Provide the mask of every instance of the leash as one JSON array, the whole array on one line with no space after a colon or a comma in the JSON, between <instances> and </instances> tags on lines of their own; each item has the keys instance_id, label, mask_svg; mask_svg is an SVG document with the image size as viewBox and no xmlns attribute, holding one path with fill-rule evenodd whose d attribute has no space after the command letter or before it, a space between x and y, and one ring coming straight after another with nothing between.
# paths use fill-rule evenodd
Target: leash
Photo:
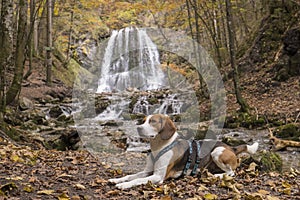
<instances>
[{"instance_id":1,"label":"leash","mask_svg":"<svg viewBox=\"0 0 300 200\"><path fill-rule=\"evenodd\" d=\"M192 157L191 159L193 151L192 142L191 140L188 140L189 146L189 155L187 163L186 162L185 167L183 171L183 175L186 175L187 173L187 171L190 167L192 161Z\"/></svg>"},{"instance_id":2,"label":"leash","mask_svg":"<svg viewBox=\"0 0 300 200\"><path fill-rule=\"evenodd\" d=\"M187 175L188 168L189 170L192 162L193 146L193 142L196 142L196 148L197 146L196 152L195 165L194 163L193 169L190 175L195 175L197 171L200 161L200 155L201 151L200 153L201 146L199 142L200 141L191 140L193 141L189 140L188 139L189 147L189 157L187 163L186 162L185 167L183 171L183 175Z\"/></svg>"},{"instance_id":3,"label":"leash","mask_svg":"<svg viewBox=\"0 0 300 200\"><path fill-rule=\"evenodd\" d=\"M198 166L200 162L200 155L201 151L200 153L201 146L199 141L196 141L197 148L197 152L195 164L192 172L191 175L195 175L196 173L197 168L198 170Z\"/></svg>"}]
</instances>

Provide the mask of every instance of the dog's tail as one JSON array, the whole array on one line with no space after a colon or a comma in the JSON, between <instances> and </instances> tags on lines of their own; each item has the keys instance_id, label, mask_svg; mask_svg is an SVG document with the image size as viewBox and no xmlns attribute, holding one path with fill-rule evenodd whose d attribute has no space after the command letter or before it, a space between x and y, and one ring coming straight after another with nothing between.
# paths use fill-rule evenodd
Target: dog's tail
<instances>
[{"instance_id":1,"label":"dog's tail","mask_svg":"<svg viewBox=\"0 0 300 200\"><path fill-rule=\"evenodd\" d=\"M256 141L254 144L250 145L245 145L247 144L237 146L233 148L233 149L236 154L237 155L244 152L251 154L255 154L258 148L259 145Z\"/></svg>"}]
</instances>

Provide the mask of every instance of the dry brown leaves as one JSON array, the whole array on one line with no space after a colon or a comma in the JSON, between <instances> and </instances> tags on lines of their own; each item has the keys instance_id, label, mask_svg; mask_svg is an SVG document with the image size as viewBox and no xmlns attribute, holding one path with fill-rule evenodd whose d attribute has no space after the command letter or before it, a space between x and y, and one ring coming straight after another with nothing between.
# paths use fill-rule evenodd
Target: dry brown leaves
<instances>
[{"instance_id":1,"label":"dry brown leaves","mask_svg":"<svg viewBox=\"0 0 300 200\"><path fill-rule=\"evenodd\" d=\"M226 176L222 179L217 178L205 171L201 177L186 177L179 179L166 181L162 184L157 185L150 182L145 185L126 190L119 190L113 185L107 182L108 178L125 175L120 168L113 168L84 151L68 151L64 152L44 150L33 150L26 146L17 146L10 144L0 146L0 199L52 199L65 200L96 199L159 199L163 200L178 199L187 199L191 200L202 199L212 200L213 199L266 199L270 200L283 199L299 199L300 193L300 172L296 170L292 170L288 174L268 173L262 174L252 165L239 169L236 178Z\"/></svg>"}]
</instances>

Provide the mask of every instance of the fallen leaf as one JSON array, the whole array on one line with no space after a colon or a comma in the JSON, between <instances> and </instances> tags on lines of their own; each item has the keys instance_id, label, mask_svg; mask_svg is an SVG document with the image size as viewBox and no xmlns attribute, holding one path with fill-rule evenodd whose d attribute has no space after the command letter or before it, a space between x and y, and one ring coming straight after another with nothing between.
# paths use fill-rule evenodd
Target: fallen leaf
<instances>
[{"instance_id":1,"label":"fallen leaf","mask_svg":"<svg viewBox=\"0 0 300 200\"><path fill-rule=\"evenodd\" d=\"M253 162L252 163L251 162L248 168L249 169L246 169L247 172L251 172L255 171L257 164Z\"/></svg>"},{"instance_id":2,"label":"fallen leaf","mask_svg":"<svg viewBox=\"0 0 300 200\"><path fill-rule=\"evenodd\" d=\"M37 194L51 195L52 194L56 191L52 190L40 190L42 191L38 191Z\"/></svg>"},{"instance_id":3,"label":"fallen leaf","mask_svg":"<svg viewBox=\"0 0 300 200\"><path fill-rule=\"evenodd\" d=\"M34 189L31 185L28 185L24 186L23 190L29 193L33 192L34 190Z\"/></svg>"},{"instance_id":4,"label":"fallen leaf","mask_svg":"<svg viewBox=\"0 0 300 200\"><path fill-rule=\"evenodd\" d=\"M75 187L78 189L85 190L87 188L85 186L79 183L75 184Z\"/></svg>"},{"instance_id":5,"label":"fallen leaf","mask_svg":"<svg viewBox=\"0 0 300 200\"><path fill-rule=\"evenodd\" d=\"M201 183L197 191L205 191L209 189L202 184Z\"/></svg>"},{"instance_id":6,"label":"fallen leaf","mask_svg":"<svg viewBox=\"0 0 300 200\"><path fill-rule=\"evenodd\" d=\"M161 197L161 200L172 200L172 197L168 196L163 196L165 197Z\"/></svg>"},{"instance_id":7,"label":"fallen leaf","mask_svg":"<svg viewBox=\"0 0 300 200\"><path fill-rule=\"evenodd\" d=\"M72 196L71 200L80 200L81 199L80 196Z\"/></svg>"},{"instance_id":8,"label":"fallen leaf","mask_svg":"<svg viewBox=\"0 0 300 200\"><path fill-rule=\"evenodd\" d=\"M115 195L119 194L119 191L117 190L112 190L106 193L108 195Z\"/></svg>"},{"instance_id":9,"label":"fallen leaf","mask_svg":"<svg viewBox=\"0 0 300 200\"><path fill-rule=\"evenodd\" d=\"M10 157L11 160L15 162L18 162L20 159L21 158L17 155L13 153Z\"/></svg>"},{"instance_id":10,"label":"fallen leaf","mask_svg":"<svg viewBox=\"0 0 300 200\"><path fill-rule=\"evenodd\" d=\"M283 183L282 181L282 186L285 188L291 188L291 186L288 182L284 181Z\"/></svg>"},{"instance_id":11,"label":"fallen leaf","mask_svg":"<svg viewBox=\"0 0 300 200\"><path fill-rule=\"evenodd\" d=\"M205 194L204 197L204 199L211 200L219 199L218 198L218 196L217 195L208 193L209 194Z\"/></svg>"},{"instance_id":12,"label":"fallen leaf","mask_svg":"<svg viewBox=\"0 0 300 200\"><path fill-rule=\"evenodd\" d=\"M278 197L268 196L267 195L267 200L280 200Z\"/></svg>"},{"instance_id":13,"label":"fallen leaf","mask_svg":"<svg viewBox=\"0 0 300 200\"><path fill-rule=\"evenodd\" d=\"M57 195L58 200L70 200L70 197L65 193L60 194L58 197Z\"/></svg>"},{"instance_id":14,"label":"fallen leaf","mask_svg":"<svg viewBox=\"0 0 300 200\"><path fill-rule=\"evenodd\" d=\"M258 193L265 195L271 194L270 193L270 192L265 190L258 190Z\"/></svg>"}]
</instances>

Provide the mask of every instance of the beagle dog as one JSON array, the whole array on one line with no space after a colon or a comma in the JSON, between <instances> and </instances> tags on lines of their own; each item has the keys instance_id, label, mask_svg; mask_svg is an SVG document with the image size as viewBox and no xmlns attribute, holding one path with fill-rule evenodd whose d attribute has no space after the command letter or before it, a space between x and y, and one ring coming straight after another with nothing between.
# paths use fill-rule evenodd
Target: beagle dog
<instances>
[{"instance_id":1,"label":"beagle dog","mask_svg":"<svg viewBox=\"0 0 300 200\"><path fill-rule=\"evenodd\" d=\"M216 175L221 177L224 173L233 177L235 168L236 169L239 164L237 156L239 153L246 152L254 155L258 148L258 144L257 142L252 145L241 145L233 148L219 141L213 140L202 140L198 141L194 140L188 140L183 138L176 132L176 128L174 124L168 116L160 114L155 114L146 117L143 124L139 125L137 128L138 134L142 137L150 138L151 153L147 156L146 166L144 170L135 174L124 176L126 177L109 179L109 182L114 183L120 189L125 189L144 184L150 181L155 184L160 183L169 178L177 178L183 175L193 175L198 173L205 168Z\"/></svg>"}]
</instances>

